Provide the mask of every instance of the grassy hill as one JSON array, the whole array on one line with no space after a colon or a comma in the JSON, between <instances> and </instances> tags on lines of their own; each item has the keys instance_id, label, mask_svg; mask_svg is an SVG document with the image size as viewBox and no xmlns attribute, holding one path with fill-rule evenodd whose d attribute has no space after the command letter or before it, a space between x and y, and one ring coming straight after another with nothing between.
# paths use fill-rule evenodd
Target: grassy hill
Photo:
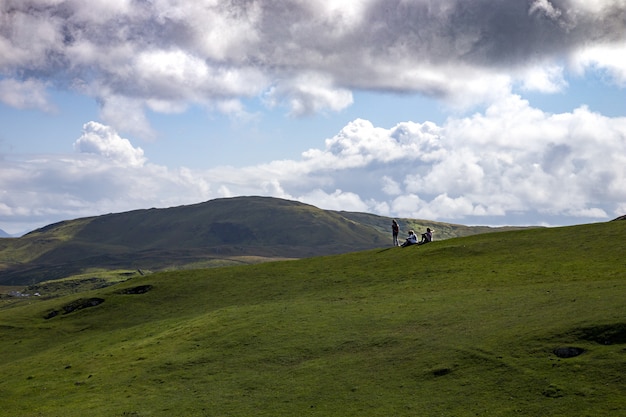
<instances>
[{"instance_id":1,"label":"grassy hill","mask_svg":"<svg viewBox=\"0 0 626 417\"><path fill-rule=\"evenodd\" d=\"M383 245L384 236L367 225L356 223L334 212L326 211L299 202L263 197L239 197L214 200L199 204L162 209L141 210L66 221L44 227L17 239L0 239L0 284L28 284L80 274L90 269L143 269L156 270L195 266L207 266L240 263L256 262L266 259L308 257L367 249Z\"/></svg>"},{"instance_id":2,"label":"grassy hill","mask_svg":"<svg viewBox=\"0 0 626 417\"><path fill-rule=\"evenodd\" d=\"M199 204L161 209L140 210L65 221L44 227L17 239L0 239L0 285L31 285L41 281L64 278L95 271L125 270L166 270L255 263L270 260L328 255L370 249L390 244L390 219L369 214L328 211L298 202L266 197L238 197L213 200ZM486 228L437 223L436 239L497 230ZM403 235L407 233L409 224L421 231L419 221L402 219Z\"/></svg>"},{"instance_id":3,"label":"grassy hill","mask_svg":"<svg viewBox=\"0 0 626 417\"><path fill-rule=\"evenodd\" d=\"M244 266L165 272L133 277L116 285L58 298L28 298L0 309L0 394L3 416L343 416L624 416L626 379L626 263L623 243L626 221L599 224L485 234L445 240L418 247L376 249L354 253Z\"/></svg>"}]
</instances>

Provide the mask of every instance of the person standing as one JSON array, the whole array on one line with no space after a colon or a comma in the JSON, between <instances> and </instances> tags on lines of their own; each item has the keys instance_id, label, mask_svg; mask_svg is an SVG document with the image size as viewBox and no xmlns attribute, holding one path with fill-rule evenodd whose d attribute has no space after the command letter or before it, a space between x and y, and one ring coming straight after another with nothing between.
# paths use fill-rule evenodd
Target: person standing
<instances>
[{"instance_id":1,"label":"person standing","mask_svg":"<svg viewBox=\"0 0 626 417\"><path fill-rule=\"evenodd\" d=\"M398 238L399 230L399 226L395 219L393 219L392 222L392 230L393 242L393 246L399 246Z\"/></svg>"}]
</instances>

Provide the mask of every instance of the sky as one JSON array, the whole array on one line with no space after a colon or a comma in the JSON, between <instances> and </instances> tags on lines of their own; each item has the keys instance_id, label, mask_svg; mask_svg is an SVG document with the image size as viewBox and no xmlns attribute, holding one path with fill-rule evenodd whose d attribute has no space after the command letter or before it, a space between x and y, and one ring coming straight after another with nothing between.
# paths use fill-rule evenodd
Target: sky
<instances>
[{"instance_id":1,"label":"sky","mask_svg":"<svg viewBox=\"0 0 626 417\"><path fill-rule=\"evenodd\" d=\"M557 226L607 221L626 214L626 0L114 0L0 0L0 229L15 235L62 220L155 207L170 207L241 195L261 195L300 201L322 208L472 225L534 225Z\"/></svg>"}]
</instances>

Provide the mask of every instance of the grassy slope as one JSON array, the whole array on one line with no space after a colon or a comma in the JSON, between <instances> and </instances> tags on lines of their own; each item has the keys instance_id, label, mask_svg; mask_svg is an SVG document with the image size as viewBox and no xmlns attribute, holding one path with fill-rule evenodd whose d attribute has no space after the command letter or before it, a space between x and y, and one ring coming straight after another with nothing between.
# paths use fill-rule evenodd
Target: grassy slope
<instances>
[{"instance_id":1,"label":"grassy slope","mask_svg":"<svg viewBox=\"0 0 626 417\"><path fill-rule=\"evenodd\" d=\"M619 415L626 407L626 364L624 360L626 336L626 264L623 245L626 222L489 234L436 242L420 247L380 249L351 254L249 266L153 274L82 295L106 299L100 306L44 320L44 314L76 299L76 295L0 310L0 350L2 354L0 389L3 416L279 416L414 416L511 416L582 416ZM578 357L560 360L551 351L560 346L582 347L588 351ZM144 284L154 285L149 293L137 295L118 294L120 289ZM592 336L604 330L599 340L612 343L597 343Z\"/></svg>"}]
</instances>

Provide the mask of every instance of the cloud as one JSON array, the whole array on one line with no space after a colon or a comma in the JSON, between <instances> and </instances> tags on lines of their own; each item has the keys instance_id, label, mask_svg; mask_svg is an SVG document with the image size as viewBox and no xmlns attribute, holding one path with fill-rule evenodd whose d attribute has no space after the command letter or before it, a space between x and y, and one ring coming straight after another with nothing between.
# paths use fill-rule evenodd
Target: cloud
<instances>
[{"instance_id":1,"label":"cloud","mask_svg":"<svg viewBox=\"0 0 626 417\"><path fill-rule=\"evenodd\" d=\"M332 80L328 77L317 74L303 74L293 79L277 83L277 85L272 87L266 92L264 97L267 104L273 107L283 102L288 101L291 109L291 114L295 116L309 115L321 112L327 109L338 111L347 107L353 103L352 93L345 89L333 87Z\"/></svg>"},{"instance_id":2,"label":"cloud","mask_svg":"<svg viewBox=\"0 0 626 417\"><path fill-rule=\"evenodd\" d=\"M626 197L626 118L607 118L582 106L571 113L549 114L532 107L518 96L513 95L472 116L450 119L442 126L429 123L404 122L390 129L377 128L365 120L355 120L325 142L325 148L307 150L300 161L278 161L244 170L233 170L219 175L213 169L214 178L220 178L234 194L253 194L255 182L272 180L283 194L327 208L334 208L342 204L375 212L382 210L390 215L444 220L463 219L489 219L522 217L535 225L543 218L560 215L569 218L584 217L588 220L606 219L620 210Z\"/></svg>"},{"instance_id":3,"label":"cloud","mask_svg":"<svg viewBox=\"0 0 626 417\"><path fill-rule=\"evenodd\" d=\"M556 20L560 17L562 13L559 9L555 9L553 5L551 4L549 0L534 0L530 6L529 11L530 16L535 13L541 14L547 17L552 20Z\"/></svg>"},{"instance_id":4,"label":"cloud","mask_svg":"<svg viewBox=\"0 0 626 417\"><path fill-rule=\"evenodd\" d=\"M351 192L345 192L339 189L329 193L319 189L317 189L298 197L298 200L309 203L315 201L318 206L330 210L348 211L357 212L366 212L368 209L368 204L362 201L360 196Z\"/></svg>"},{"instance_id":5,"label":"cloud","mask_svg":"<svg viewBox=\"0 0 626 417\"><path fill-rule=\"evenodd\" d=\"M138 167L143 165L145 161L144 154L142 149L133 147L129 141L120 137L114 129L93 121L83 125L83 133L79 139L74 143L74 148L81 153L100 155L114 162L124 165Z\"/></svg>"},{"instance_id":6,"label":"cloud","mask_svg":"<svg viewBox=\"0 0 626 417\"><path fill-rule=\"evenodd\" d=\"M0 213L0 223L3 229L18 233L59 221L108 213L134 210L139 208L164 207L195 203L213 197L210 184L201 176L185 168L172 169L152 164L135 165L121 162L117 159L95 153L77 153L65 155L33 155L26 157L4 160L0 168L0 185L3 207Z\"/></svg>"},{"instance_id":7,"label":"cloud","mask_svg":"<svg viewBox=\"0 0 626 417\"><path fill-rule=\"evenodd\" d=\"M574 64L573 66L578 73L582 74L590 70L595 69L605 73L609 81L622 88L626 87L626 62L623 58L626 54L626 42L618 45L612 44L600 44L581 49L575 53L573 59Z\"/></svg>"},{"instance_id":8,"label":"cloud","mask_svg":"<svg viewBox=\"0 0 626 417\"><path fill-rule=\"evenodd\" d=\"M392 178L388 176L383 176L382 179L383 185L382 190L385 194L390 195L398 195L402 193L402 189L400 185Z\"/></svg>"},{"instance_id":9,"label":"cloud","mask_svg":"<svg viewBox=\"0 0 626 417\"><path fill-rule=\"evenodd\" d=\"M564 69L562 66L554 65L548 65L541 67L535 67L525 70L523 75L520 76L523 89L527 91L534 91L546 93L555 93L560 92L567 88L568 83L566 81L563 73Z\"/></svg>"},{"instance_id":10,"label":"cloud","mask_svg":"<svg viewBox=\"0 0 626 417\"><path fill-rule=\"evenodd\" d=\"M361 90L418 93L446 100L453 107L464 108L480 103L487 103L506 95L513 85L549 93L567 88L562 75L569 67L578 71L607 71L609 81L624 87L626 70L621 58L626 38L624 30L625 1L539 0L507 2L451 0L364 0L340 3L331 0L270 2L261 0L216 2L207 0L183 3L177 0L135 1L6 0L0 6L0 76L3 80L2 100L12 106L47 108L44 88L76 89L102 102L103 119L120 131L154 137L143 111L149 108L155 111L178 111L193 103L220 111L219 103L256 98L272 106L285 106L291 115L300 116L318 112L342 110L352 103L352 90ZM134 122L128 124L121 115L129 111ZM16 96L5 91L23 91Z\"/></svg>"},{"instance_id":11,"label":"cloud","mask_svg":"<svg viewBox=\"0 0 626 417\"><path fill-rule=\"evenodd\" d=\"M568 87L568 75L593 75L622 89L626 86L625 0L530 0L526 1L456 0L362 0L339 2L328 0L243 1L117 0L6 0L0 3L0 102L16 108L55 111L47 90L74 90L97 99L103 124L87 122L72 154L4 157L0 169L0 221L40 222L142 207L184 204L222 196L262 194L305 201L326 208L365 210L388 215L498 223L506 214L530 223L549 222L552 215L572 219L603 219L623 213L626 202L626 119L604 117L583 106L568 113L550 114L532 107L512 91L564 92ZM121 135L131 134L151 140L157 136L145 112L178 113L195 106L224 113L244 122L259 116L244 107L248 103L284 108L293 117L344 110L353 103L355 90L421 94L443 100L450 108L466 110L479 103L484 106L474 114L460 113L441 124L406 121L390 128L375 127L369 120L355 119L317 148L306 150L298 160L281 160L244 168L220 167L208 170L173 169L149 163L143 151Z\"/></svg>"},{"instance_id":12,"label":"cloud","mask_svg":"<svg viewBox=\"0 0 626 417\"><path fill-rule=\"evenodd\" d=\"M206 170L172 169L150 163L142 151L110 127L93 122L87 123L81 136L75 143L76 154L66 155L33 155L15 159L7 157L0 166L0 186L2 201L0 220L3 229L16 232L7 222L23 224L30 220L39 226L63 219L135 209L195 203L213 198L243 195L265 195L302 201L327 209L373 212L384 215L476 224L566 224L606 220L623 214L626 201L626 117L606 117L582 107L567 113L551 114L540 111L518 96L510 95L481 112L465 117L449 118L444 124L403 122L388 129L375 126L367 120L356 119L323 143L320 148L306 150L298 160L282 160L241 168L223 166Z\"/></svg>"},{"instance_id":13,"label":"cloud","mask_svg":"<svg viewBox=\"0 0 626 417\"><path fill-rule=\"evenodd\" d=\"M109 95L101 100L101 108L100 115L104 122L111 124L115 129L137 135L147 140L152 140L157 136L148 121L144 112L144 106L143 101L119 95ZM173 107L161 101L159 101L155 108L163 109L164 106ZM151 108L155 102L151 99L147 104Z\"/></svg>"},{"instance_id":14,"label":"cloud","mask_svg":"<svg viewBox=\"0 0 626 417\"><path fill-rule=\"evenodd\" d=\"M50 104L47 96L45 83L34 79L28 79L22 82L14 79L0 79L0 101L10 106L20 109L37 109L49 112L54 110L54 106Z\"/></svg>"}]
</instances>

